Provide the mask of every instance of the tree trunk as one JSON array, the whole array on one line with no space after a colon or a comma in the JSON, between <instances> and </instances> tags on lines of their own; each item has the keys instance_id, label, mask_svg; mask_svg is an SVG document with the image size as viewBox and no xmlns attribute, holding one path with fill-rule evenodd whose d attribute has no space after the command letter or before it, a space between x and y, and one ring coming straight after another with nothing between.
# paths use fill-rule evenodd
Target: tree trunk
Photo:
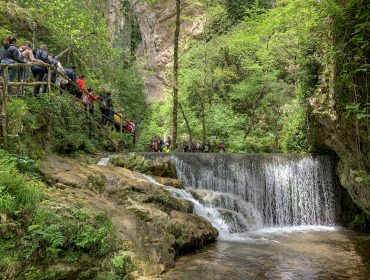
<instances>
[{"instance_id":1,"label":"tree trunk","mask_svg":"<svg viewBox=\"0 0 370 280\"><path fill-rule=\"evenodd\" d=\"M183 108L181 103L179 102L178 104L186 125L188 132L189 137L189 141L192 142L193 138L191 128L188 120L186 116Z\"/></svg>"},{"instance_id":2,"label":"tree trunk","mask_svg":"<svg viewBox=\"0 0 370 280\"><path fill-rule=\"evenodd\" d=\"M177 129L178 107L178 52L179 46L180 22L180 10L181 0L176 0L176 25L174 39L174 64L173 71L174 75L173 94L173 116L172 137L172 149L175 149L177 146Z\"/></svg>"}]
</instances>

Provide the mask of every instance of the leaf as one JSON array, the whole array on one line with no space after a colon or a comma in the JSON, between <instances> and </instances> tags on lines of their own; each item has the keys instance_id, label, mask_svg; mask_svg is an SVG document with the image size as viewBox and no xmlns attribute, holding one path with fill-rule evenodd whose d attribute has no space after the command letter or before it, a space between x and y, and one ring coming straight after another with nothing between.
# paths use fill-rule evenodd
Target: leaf
<instances>
[{"instance_id":1,"label":"leaf","mask_svg":"<svg viewBox=\"0 0 370 280\"><path fill-rule=\"evenodd\" d=\"M37 224L33 224L35 225L32 225L28 227L28 231L31 232L42 228L42 226Z\"/></svg>"}]
</instances>

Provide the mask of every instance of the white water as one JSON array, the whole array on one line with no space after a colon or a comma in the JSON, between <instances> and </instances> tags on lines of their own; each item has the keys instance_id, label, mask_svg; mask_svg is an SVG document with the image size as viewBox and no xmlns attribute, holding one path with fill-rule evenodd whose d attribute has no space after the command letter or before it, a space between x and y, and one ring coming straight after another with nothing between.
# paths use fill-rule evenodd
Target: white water
<instances>
[{"instance_id":1,"label":"white water","mask_svg":"<svg viewBox=\"0 0 370 280\"><path fill-rule=\"evenodd\" d=\"M170 186L166 186L159 183L152 177L144 174L139 175L152 183L161 186L170 192L172 196L180 199L184 199L192 202L194 206L193 213L198 215L210 221L214 227L218 230L220 238L227 238L231 233L242 232L252 229L256 229L262 226L262 221L258 214L254 212L254 209L244 202L232 196L228 196L227 194L221 194L214 192L206 191L202 203L193 197L190 189L178 189ZM223 205L217 203L217 198L221 196L224 198ZM227 213L232 219L226 219L222 217L222 213ZM247 214L251 219L256 218L256 220L251 220L247 221ZM233 209L241 211L239 212L233 210Z\"/></svg>"},{"instance_id":2,"label":"white water","mask_svg":"<svg viewBox=\"0 0 370 280\"><path fill-rule=\"evenodd\" d=\"M216 155L176 155L171 158L177 168L179 178L185 182L186 186L193 187L197 189L213 191L226 194L232 194L253 206L263 216L263 223L265 227L280 226L313 225L335 225L337 217L337 206L335 198L335 186L334 167L329 157L324 156L314 157L289 157L277 155L266 156L252 155L228 155L224 156Z\"/></svg>"},{"instance_id":3,"label":"white water","mask_svg":"<svg viewBox=\"0 0 370 280\"><path fill-rule=\"evenodd\" d=\"M185 182L186 190L180 190L165 186L175 197L191 201L194 205L194 212L210 221L219 230L221 239L246 240L246 233L252 233L259 238L265 234L273 235L278 234L284 234L299 231L325 231L336 230L336 223L339 204L335 198L337 193L334 171L334 165L329 157L325 156L311 157L290 157L278 155L226 155L204 154L178 154L169 156L176 166L179 178Z\"/></svg>"},{"instance_id":4,"label":"white water","mask_svg":"<svg viewBox=\"0 0 370 280\"><path fill-rule=\"evenodd\" d=\"M106 158L102 158L98 161L97 165L100 166L107 166L109 163L110 158L108 157L104 157Z\"/></svg>"}]
</instances>

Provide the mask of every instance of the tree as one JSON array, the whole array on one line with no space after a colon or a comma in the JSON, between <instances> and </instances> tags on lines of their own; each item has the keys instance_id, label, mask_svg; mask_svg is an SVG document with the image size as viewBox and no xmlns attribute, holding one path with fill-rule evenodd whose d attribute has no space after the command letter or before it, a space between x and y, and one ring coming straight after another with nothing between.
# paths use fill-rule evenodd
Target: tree
<instances>
[{"instance_id":1,"label":"tree","mask_svg":"<svg viewBox=\"0 0 370 280\"><path fill-rule=\"evenodd\" d=\"M173 71L174 75L173 92L173 109L172 114L173 118L172 133L172 149L175 149L177 145L177 132L178 104L178 61L179 57L178 56L179 44L180 24L181 26L180 18L181 6L180 8L181 2L181 0L176 0L176 25L174 39L174 62Z\"/></svg>"}]
</instances>

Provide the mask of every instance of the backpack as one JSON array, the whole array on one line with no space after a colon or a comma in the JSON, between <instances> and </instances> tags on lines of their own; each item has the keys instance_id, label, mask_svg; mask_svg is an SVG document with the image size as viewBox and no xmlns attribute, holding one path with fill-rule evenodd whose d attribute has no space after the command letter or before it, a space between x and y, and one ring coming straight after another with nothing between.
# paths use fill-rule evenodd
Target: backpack
<instances>
[{"instance_id":1,"label":"backpack","mask_svg":"<svg viewBox=\"0 0 370 280\"><path fill-rule=\"evenodd\" d=\"M108 109L108 97L106 96L105 95L102 99L100 107L102 109Z\"/></svg>"}]
</instances>

